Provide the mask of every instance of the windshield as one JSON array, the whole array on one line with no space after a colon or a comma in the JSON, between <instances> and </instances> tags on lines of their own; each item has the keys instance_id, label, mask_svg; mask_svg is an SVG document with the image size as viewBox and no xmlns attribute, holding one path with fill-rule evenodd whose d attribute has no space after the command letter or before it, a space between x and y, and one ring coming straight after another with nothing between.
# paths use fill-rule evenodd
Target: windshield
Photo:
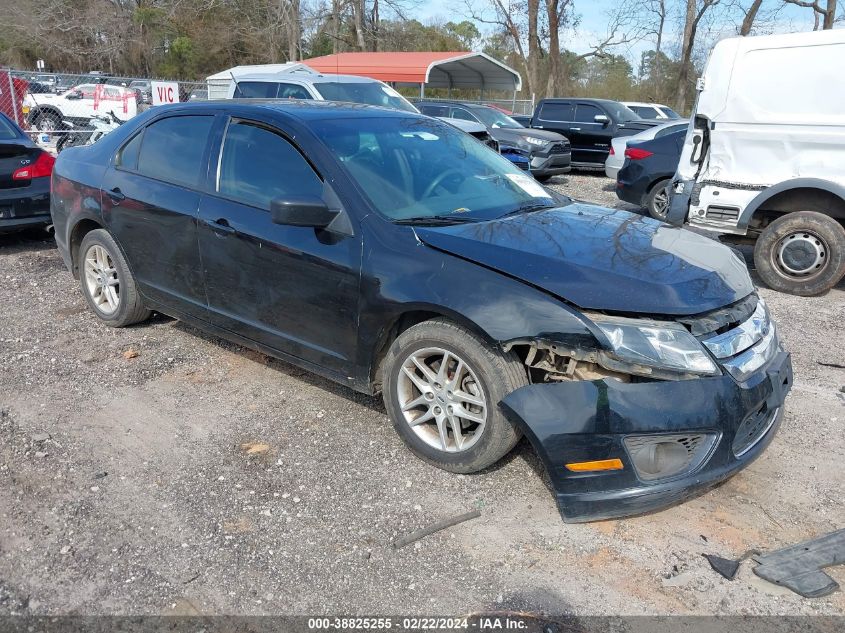
<instances>
[{"instance_id":1,"label":"windshield","mask_svg":"<svg viewBox=\"0 0 845 633\"><path fill-rule=\"evenodd\" d=\"M620 123L636 121L641 120L641 117L629 108L617 102L604 102L603 104L611 114L612 119Z\"/></svg>"},{"instance_id":2,"label":"windshield","mask_svg":"<svg viewBox=\"0 0 845 633\"><path fill-rule=\"evenodd\" d=\"M524 127L515 120L494 108L487 107L473 108L473 112L487 127L514 129L524 129Z\"/></svg>"},{"instance_id":3,"label":"windshield","mask_svg":"<svg viewBox=\"0 0 845 633\"><path fill-rule=\"evenodd\" d=\"M394 221L444 219L455 222L492 219L521 210L557 206L550 193L509 161L468 135L440 121L421 117L407 118L370 118L331 119L315 122L314 131L331 149L379 213Z\"/></svg>"},{"instance_id":4,"label":"windshield","mask_svg":"<svg viewBox=\"0 0 845 633\"><path fill-rule=\"evenodd\" d=\"M357 103L381 106L416 113L418 112L414 106L398 93L387 85L377 82L357 83L332 82L328 83L318 83L313 86L325 100Z\"/></svg>"}]
</instances>

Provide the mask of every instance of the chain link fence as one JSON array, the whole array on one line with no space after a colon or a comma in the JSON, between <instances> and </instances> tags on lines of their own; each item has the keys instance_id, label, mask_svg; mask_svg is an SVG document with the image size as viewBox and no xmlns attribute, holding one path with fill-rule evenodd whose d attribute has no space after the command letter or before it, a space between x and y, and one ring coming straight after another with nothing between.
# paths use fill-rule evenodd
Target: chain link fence
<instances>
[{"instance_id":1,"label":"chain link fence","mask_svg":"<svg viewBox=\"0 0 845 633\"><path fill-rule=\"evenodd\" d=\"M81 74L63 74L7 69L0 69L0 111L13 120L39 144L54 151L61 148L64 139L72 138L83 139L107 126L116 126L128 120L152 106L157 101L154 94L155 80L144 78L111 76L97 73ZM182 102L207 98L206 82L165 82L178 87L169 99Z\"/></svg>"},{"instance_id":2,"label":"chain link fence","mask_svg":"<svg viewBox=\"0 0 845 633\"><path fill-rule=\"evenodd\" d=\"M0 69L0 111L13 120L38 143L50 151L58 152L65 146L89 142L158 103L165 102L204 100L208 99L208 86L206 82L167 82L146 78L112 76L98 73L80 74L64 74L8 69ZM501 99L467 100L462 98L463 102L490 105L508 114L529 115L533 113L534 100ZM171 88L166 100L156 93L164 85ZM446 99L426 98L425 102L437 102Z\"/></svg>"}]
</instances>

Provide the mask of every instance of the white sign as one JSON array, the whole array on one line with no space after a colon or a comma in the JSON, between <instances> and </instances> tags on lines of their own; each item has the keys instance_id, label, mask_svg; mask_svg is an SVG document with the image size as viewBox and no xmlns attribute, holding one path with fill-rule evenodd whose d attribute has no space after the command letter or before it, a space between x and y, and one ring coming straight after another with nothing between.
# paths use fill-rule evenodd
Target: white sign
<instances>
[{"instance_id":1,"label":"white sign","mask_svg":"<svg viewBox=\"0 0 845 633\"><path fill-rule=\"evenodd\" d=\"M152 105L159 105L175 103L179 103L179 87L177 82L163 81L151 81L152 99Z\"/></svg>"},{"instance_id":2,"label":"white sign","mask_svg":"<svg viewBox=\"0 0 845 633\"><path fill-rule=\"evenodd\" d=\"M45 63L43 59L39 59L36 63L36 66L39 71L43 71L45 67Z\"/></svg>"}]
</instances>

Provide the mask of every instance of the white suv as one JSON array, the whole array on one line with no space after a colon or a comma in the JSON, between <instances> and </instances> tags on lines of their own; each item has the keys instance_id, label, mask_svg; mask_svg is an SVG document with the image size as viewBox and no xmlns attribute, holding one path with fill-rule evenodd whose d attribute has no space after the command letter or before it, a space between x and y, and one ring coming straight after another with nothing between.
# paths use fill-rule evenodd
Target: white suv
<instances>
[{"instance_id":1,"label":"white suv","mask_svg":"<svg viewBox=\"0 0 845 633\"><path fill-rule=\"evenodd\" d=\"M227 93L227 98L300 99L328 100L373 105L419 113L418 109L400 94L385 83L371 78L347 75L319 74L300 70L295 72L241 74L232 78ZM473 136L497 151L499 150L498 144L492 137L485 126L478 123L456 119L437 117L445 122ZM208 98L213 99L211 89Z\"/></svg>"}]
</instances>

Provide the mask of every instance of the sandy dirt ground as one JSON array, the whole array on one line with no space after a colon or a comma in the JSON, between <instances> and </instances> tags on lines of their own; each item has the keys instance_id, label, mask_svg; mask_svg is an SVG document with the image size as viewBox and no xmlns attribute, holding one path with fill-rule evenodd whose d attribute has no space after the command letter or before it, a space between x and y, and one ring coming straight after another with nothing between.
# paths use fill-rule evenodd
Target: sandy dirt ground
<instances>
[{"instance_id":1,"label":"sandy dirt ground","mask_svg":"<svg viewBox=\"0 0 845 633\"><path fill-rule=\"evenodd\" d=\"M760 460L721 486L678 507L639 518L578 525L563 524L544 480L540 464L526 440L498 466L477 475L458 476L434 469L410 455L392 429L380 402L164 317L128 329L112 330L97 323L50 239L30 234L0 237L0 614L258 614L281 613L458 614L483 610L520 609L556 614L831 614L845 613L845 592L810 601L756 578L747 562L732 583L713 573L701 553L734 557L751 548L769 550L845 527L843 464L845 460L845 283L820 298L792 297L761 289L778 323L784 344L793 354L795 381L780 434ZM556 179L554 186L578 198L622 208L604 176L582 174ZM478 508L482 516L396 551L391 540L437 520ZM828 572L845 586L845 565Z\"/></svg>"}]
</instances>

